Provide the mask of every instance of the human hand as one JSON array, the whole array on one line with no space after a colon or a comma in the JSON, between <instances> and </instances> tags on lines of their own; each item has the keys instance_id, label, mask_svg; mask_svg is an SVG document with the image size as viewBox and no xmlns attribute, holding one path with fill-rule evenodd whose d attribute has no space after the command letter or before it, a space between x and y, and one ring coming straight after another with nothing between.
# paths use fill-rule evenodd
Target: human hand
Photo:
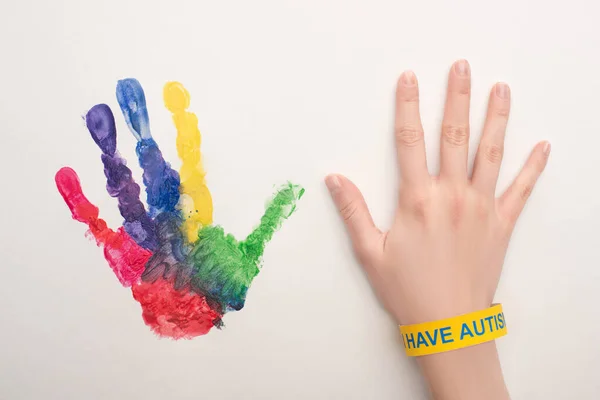
<instances>
[{"instance_id":1,"label":"human hand","mask_svg":"<svg viewBox=\"0 0 600 400\"><path fill-rule=\"evenodd\" d=\"M178 82L169 82L164 89L165 106L173 113L173 120L178 132L177 141L178 154L182 161L180 173L172 169L164 159L150 132L144 93L138 81L134 79L120 80L117 86L117 98L129 128L138 141L136 149L147 194L148 212L139 198L140 189L133 179L131 171L116 149L116 130L114 116L106 104L95 105L86 115L86 125L92 137L101 150L109 195L118 199L120 212L125 220L122 227L115 231L111 230L99 216L99 211L83 194L77 174L70 168L64 167L55 174L57 187L71 211L73 218L88 225L90 233L104 250L105 257L119 280L124 286L132 288L133 296L142 306L144 320L157 335L175 338L189 338L205 334L214 326L220 327L223 314L231 310L240 310L244 305L248 288L259 271L260 261L266 244L281 224L295 209L295 204L305 191L297 185L289 184L282 186L269 203L259 225L243 240L239 241L216 225L212 225L212 199L205 181L200 152L201 137L197 125L197 116L187 111L190 100L187 90Z\"/></svg>"},{"instance_id":2,"label":"human hand","mask_svg":"<svg viewBox=\"0 0 600 400\"><path fill-rule=\"evenodd\" d=\"M491 91L487 116L475 161L472 177L468 177L467 166L469 134L470 70L467 61L458 61L450 71L441 138L441 165L439 177L428 174L419 108L419 94L417 80L412 72L403 73L397 84L395 133L398 162L402 181L396 214L392 227L385 233L376 228L360 191L352 182L340 175L330 175L325 179L334 201L344 220L356 253L377 295L399 324L412 324L445 318L489 307L493 301L510 237L518 217L547 161L551 146L546 141L537 144L519 175L502 196L495 198L495 190L503 153L504 139L510 105L510 90L506 84L497 83Z\"/></svg>"}]
</instances>

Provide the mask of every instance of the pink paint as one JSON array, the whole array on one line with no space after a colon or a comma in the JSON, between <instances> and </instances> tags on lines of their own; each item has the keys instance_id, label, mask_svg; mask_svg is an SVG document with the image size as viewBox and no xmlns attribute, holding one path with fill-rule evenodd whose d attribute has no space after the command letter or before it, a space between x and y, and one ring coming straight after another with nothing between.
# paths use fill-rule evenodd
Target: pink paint
<instances>
[{"instance_id":1,"label":"pink paint","mask_svg":"<svg viewBox=\"0 0 600 400\"><path fill-rule=\"evenodd\" d=\"M106 260L123 286L129 286L139 281L146 264L152 253L136 244L134 240L121 227L116 232L109 228L104 220L99 217L99 210L83 194L78 176L72 168L64 167L58 171L55 178L58 189L69 208L74 219L87 224L90 232L99 246L103 247Z\"/></svg>"}]
</instances>

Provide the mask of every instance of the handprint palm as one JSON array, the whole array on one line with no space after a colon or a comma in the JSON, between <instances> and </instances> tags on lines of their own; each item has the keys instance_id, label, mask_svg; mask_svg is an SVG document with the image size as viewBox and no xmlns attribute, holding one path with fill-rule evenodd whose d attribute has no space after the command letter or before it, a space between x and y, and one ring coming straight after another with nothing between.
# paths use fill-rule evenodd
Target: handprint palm
<instances>
[{"instance_id":1,"label":"handprint palm","mask_svg":"<svg viewBox=\"0 0 600 400\"><path fill-rule=\"evenodd\" d=\"M266 244L280 225L295 209L295 202L303 195L303 189L290 183L280 188L268 205L259 225L244 241L238 241L220 227L212 224L212 199L205 181L205 173L202 167L200 149L201 138L195 115L187 111L190 99L187 90L178 82L169 82L164 89L165 106L171 111L177 131L177 146L182 165L178 174L164 159L150 132L144 92L136 79L120 80L117 86L117 99L128 126L138 142L136 149L146 188L148 212L140 200L140 187L134 182L131 171L116 149L116 130L114 116L106 104L95 105L86 115L86 125L92 137L101 150L109 195L118 199L120 213L124 219L123 227L113 232L99 216L99 210L84 196L76 173L66 166L56 173L56 183L75 220L88 224L90 233L104 250L105 257L121 283L132 288L133 296L142 305L144 321L159 335L175 338L189 338L207 333L214 326L221 327L221 317L228 311L241 309L244 305L248 288L259 271L260 261Z\"/></svg>"}]
</instances>

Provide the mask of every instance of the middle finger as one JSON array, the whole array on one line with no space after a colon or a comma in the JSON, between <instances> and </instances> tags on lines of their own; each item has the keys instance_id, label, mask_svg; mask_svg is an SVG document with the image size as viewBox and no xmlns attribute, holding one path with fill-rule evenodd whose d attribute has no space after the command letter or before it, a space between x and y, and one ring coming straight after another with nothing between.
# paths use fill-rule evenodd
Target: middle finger
<instances>
[{"instance_id":1,"label":"middle finger","mask_svg":"<svg viewBox=\"0 0 600 400\"><path fill-rule=\"evenodd\" d=\"M446 179L457 182L463 181L467 181L467 168L469 133L469 111L471 87L470 72L470 68L467 60L461 60L454 63L449 75L447 96L442 127L442 138L440 146L441 152L441 163L440 176Z\"/></svg>"}]
</instances>

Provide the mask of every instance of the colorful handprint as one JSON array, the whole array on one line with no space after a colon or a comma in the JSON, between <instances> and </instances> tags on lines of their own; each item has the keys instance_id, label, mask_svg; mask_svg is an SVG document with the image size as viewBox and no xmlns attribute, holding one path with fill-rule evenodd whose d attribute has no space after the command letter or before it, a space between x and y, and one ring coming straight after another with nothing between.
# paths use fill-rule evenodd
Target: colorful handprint
<instances>
[{"instance_id":1,"label":"colorful handprint","mask_svg":"<svg viewBox=\"0 0 600 400\"><path fill-rule=\"evenodd\" d=\"M173 118L177 133L177 150L182 163L179 173L166 162L151 134L144 92L136 79L124 79L117 83L117 100L130 130L137 140L136 153L143 171L143 181L146 188L148 211L140 199L140 188L133 179L131 171L117 151L115 121L111 109L103 103L91 108L85 118L88 130L102 152L101 158L107 180L106 188L110 196L117 198L120 212L124 219L123 226L114 231L99 216L99 210L84 196L77 173L67 166L58 171L55 178L58 189L75 219L88 225L91 234L103 249L107 262L123 286L131 287L134 298L141 304L143 320L158 335L176 339L191 338L208 333L213 326L221 327L225 312L243 309L249 285L258 273L265 246L282 222L294 212L296 202L305 191L299 186L288 183L280 188L268 204L259 225L243 240L239 241L212 222L212 199L205 180L200 151L201 138L196 115L187 111L190 101L189 92L178 82L168 82L164 89L164 101Z\"/></svg>"}]
</instances>

